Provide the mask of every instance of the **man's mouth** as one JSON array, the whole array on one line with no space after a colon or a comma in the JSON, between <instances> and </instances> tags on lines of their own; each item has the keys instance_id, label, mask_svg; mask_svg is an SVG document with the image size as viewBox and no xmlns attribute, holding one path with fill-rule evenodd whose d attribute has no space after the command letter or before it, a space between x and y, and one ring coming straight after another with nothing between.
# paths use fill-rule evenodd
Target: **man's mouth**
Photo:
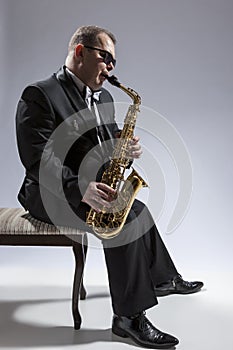
<instances>
[{"instance_id":1,"label":"man's mouth","mask_svg":"<svg viewBox=\"0 0 233 350\"><path fill-rule=\"evenodd\" d=\"M101 81L105 81L108 77L108 75L104 73L101 73L100 76Z\"/></svg>"},{"instance_id":2,"label":"man's mouth","mask_svg":"<svg viewBox=\"0 0 233 350\"><path fill-rule=\"evenodd\" d=\"M104 78L108 78L108 73L106 72L102 72L101 74Z\"/></svg>"}]
</instances>

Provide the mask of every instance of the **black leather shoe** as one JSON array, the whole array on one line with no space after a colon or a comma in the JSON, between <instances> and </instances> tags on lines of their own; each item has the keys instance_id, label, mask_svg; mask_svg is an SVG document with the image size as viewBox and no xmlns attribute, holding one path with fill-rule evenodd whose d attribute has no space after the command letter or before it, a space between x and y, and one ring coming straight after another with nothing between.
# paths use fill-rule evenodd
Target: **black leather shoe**
<instances>
[{"instance_id":1,"label":"black leather shoe","mask_svg":"<svg viewBox=\"0 0 233 350\"><path fill-rule=\"evenodd\" d=\"M168 334L162 332L154 327L151 323L146 317L144 311L136 316L132 317L118 316L114 315L113 319L112 328L112 332L117 335L124 338L129 337L137 344L147 348L160 349L168 349L173 347L179 343L178 339Z\"/></svg>"},{"instance_id":2,"label":"black leather shoe","mask_svg":"<svg viewBox=\"0 0 233 350\"><path fill-rule=\"evenodd\" d=\"M165 296L171 294L189 294L197 292L202 288L204 284L203 283L198 281L192 282L184 281L180 275L176 276L172 280L157 286L156 286L155 290L156 296Z\"/></svg>"}]
</instances>

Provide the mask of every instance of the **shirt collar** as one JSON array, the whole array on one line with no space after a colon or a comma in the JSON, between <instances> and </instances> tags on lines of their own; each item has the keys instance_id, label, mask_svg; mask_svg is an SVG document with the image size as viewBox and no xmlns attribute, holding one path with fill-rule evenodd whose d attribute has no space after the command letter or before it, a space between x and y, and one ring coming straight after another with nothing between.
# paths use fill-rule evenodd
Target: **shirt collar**
<instances>
[{"instance_id":1,"label":"shirt collar","mask_svg":"<svg viewBox=\"0 0 233 350\"><path fill-rule=\"evenodd\" d=\"M96 91L92 91L89 87L84 84L80 78L79 78L71 71L66 67L66 70L71 77L74 82L78 88L78 89L83 97L84 99L88 99L88 98L92 97L96 100L99 101L100 93L101 95L101 90Z\"/></svg>"}]
</instances>

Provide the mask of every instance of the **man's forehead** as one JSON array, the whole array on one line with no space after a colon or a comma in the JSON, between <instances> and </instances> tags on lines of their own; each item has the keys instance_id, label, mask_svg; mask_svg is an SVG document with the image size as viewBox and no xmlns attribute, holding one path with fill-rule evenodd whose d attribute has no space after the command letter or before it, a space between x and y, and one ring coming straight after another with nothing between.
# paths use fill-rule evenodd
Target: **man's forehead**
<instances>
[{"instance_id":1,"label":"man's forehead","mask_svg":"<svg viewBox=\"0 0 233 350\"><path fill-rule=\"evenodd\" d=\"M114 54L115 52L115 46L111 38L105 33L101 33L99 34L98 34L97 38L99 43L103 49L108 51L112 53L112 50Z\"/></svg>"}]
</instances>

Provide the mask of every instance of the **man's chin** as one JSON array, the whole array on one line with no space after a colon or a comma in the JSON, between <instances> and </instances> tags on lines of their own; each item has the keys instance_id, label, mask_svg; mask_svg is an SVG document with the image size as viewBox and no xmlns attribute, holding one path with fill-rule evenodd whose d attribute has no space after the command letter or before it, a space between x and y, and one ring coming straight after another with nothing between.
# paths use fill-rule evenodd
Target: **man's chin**
<instances>
[{"instance_id":1,"label":"man's chin","mask_svg":"<svg viewBox=\"0 0 233 350\"><path fill-rule=\"evenodd\" d=\"M100 82L98 85L97 83L93 89L95 91L100 90L102 88L103 82Z\"/></svg>"}]
</instances>

